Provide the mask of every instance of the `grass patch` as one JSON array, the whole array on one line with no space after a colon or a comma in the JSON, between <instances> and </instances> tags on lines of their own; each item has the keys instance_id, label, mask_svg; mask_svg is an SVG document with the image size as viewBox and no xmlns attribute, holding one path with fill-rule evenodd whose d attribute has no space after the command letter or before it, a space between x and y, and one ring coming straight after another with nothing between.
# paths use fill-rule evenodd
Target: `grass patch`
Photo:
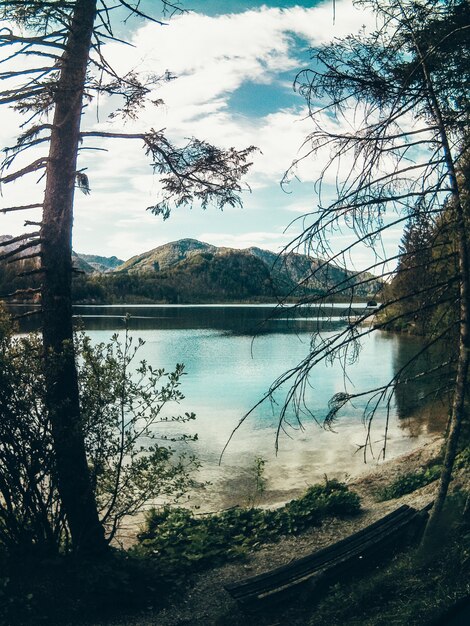
<instances>
[{"instance_id":1,"label":"grass patch","mask_svg":"<svg viewBox=\"0 0 470 626\"><path fill-rule=\"evenodd\" d=\"M359 497L340 482L332 480L323 485L315 485L309 488L303 497L292 501L281 508L274 510L264 510L256 508L235 508L214 515L196 516L190 511L183 509L164 508L160 510L151 510L147 516L145 531L139 537L140 543L136 553L158 559L159 566L164 568L169 574L178 576L207 567L221 564L226 561L246 554L249 550L264 542L278 540L281 536L296 534L311 526L320 525L322 520L328 515L351 515L359 512L360 506Z\"/></svg>"},{"instance_id":2,"label":"grass patch","mask_svg":"<svg viewBox=\"0 0 470 626\"><path fill-rule=\"evenodd\" d=\"M436 460L427 466L414 471L406 473L398 477L388 485L380 489L376 493L377 501L384 501L399 498L431 483L439 479L442 469L441 460ZM466 446L457 454L454 465L454 469L470 468L470 446Z\"/></svg>"}]
</instances>

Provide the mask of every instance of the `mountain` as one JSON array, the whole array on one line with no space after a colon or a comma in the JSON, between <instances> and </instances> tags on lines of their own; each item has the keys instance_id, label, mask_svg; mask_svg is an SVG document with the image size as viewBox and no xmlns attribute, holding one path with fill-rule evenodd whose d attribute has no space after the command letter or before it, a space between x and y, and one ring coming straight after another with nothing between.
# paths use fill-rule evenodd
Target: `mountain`
<instances>
[{"instance_id":1,"label":"mountain","mask_svg":"<svg viewBox=\"0 0 470 626\"><path fill-rule=\"evenodd\" d=\"M90 254L77 253L77 256L88 264L88 266L92 268L92 270L100 273L104 273L112 271L122 265L125 262L115 256L108 257Z\"/></svg>"},{"instance_id":2,"label":"mountain","mask_svg":"<svg viewBox=\"0 0 470 626\"><path fill-rule=\"evenodd\" d=\"M72 264L75 269L88 274L92 274L96 271L93 266L84 259L82 255L79 255L72 250Z\"/></svg>"},{"instance_id":3,"label":"mountain","mask_svg":"<svg viewBox=\"0 0 470 626\"><path fill-rule=\"evenodd\" d=\"M200 254L214 254L224 249L192 239L184 239L174 242L168 243L141 254L133 257L124 263L118 270L124 272L142 272L166 270L191 257Z\"/></svg>"},{"instance_id":4,"label":"mountain","mask_svg":"<svg viewBox=\"0 0 470 626\"><path fill-rule=\"evenodd\" d=\"M123 302L204 303L219 302L256 302L271 301L279 297L291 297L295 299L303 296L326 293L330 287L343 282L348 289L344 291L344 298L350 297L352 287L353 295L362 299L374 298L382 285L381 281L368 274L357 273L327 264L319 259L296 253L278 254L255 247L240 250L226 247L219 247L192 239L183 239L157 247L124 262L115 257L73 253L73 265L79 272L74 277L74 301L100 303ZM21 279L17 276L18 267L2 263L0 267L0 294L11 292L18 288L36 285L37 277ZM2 252L14 249L19 243L7 244L13 237L7 235L0 238ZM26 259L21 262L21 271L34 267L34 262ZM366 285L355 285L365 279L370 279Z\"/></svg>"},{"instance_id":5,"label":"mountain","mask_svg":"<svg viewBox=\"0 0 470 626\"><path fill-rule=\"evenodd\" d=\"M365 298L380 291L381 283L369 274L361 274L327 264L320 259L292 252L280 255L255 247L242 250L215 246L192 239L184 239L163 245L131 258L116 269L114 273L145 277L147 281L156 280L163 292L176 294L178 301L186 302L216 299L230 300L284 296L291 294L297 296L326 291L333 285L346 280L349 288L365 278L371 278L371 282L365 286L359 285L354 291L355 295Z\"/></svg>"},{"instance_id":6,"label":"mountain","mask_svg":"<svg viewBox=\"0 0 470 626\"><path fill-rule=\"evenodd\" d=\"M72 263L75 268L88 274L96 272L103 273L114 270L125 262L114 256L110 257L106 257L95 255L77 253L72 251ZM2 252L9 252L20 246L23 242L15 242L10 245L7 243L14 239L12 235L0 235L0 244ZM38 250L34 247L19 253L18 256L22 257Z\"/></svg>"}]
</instances>

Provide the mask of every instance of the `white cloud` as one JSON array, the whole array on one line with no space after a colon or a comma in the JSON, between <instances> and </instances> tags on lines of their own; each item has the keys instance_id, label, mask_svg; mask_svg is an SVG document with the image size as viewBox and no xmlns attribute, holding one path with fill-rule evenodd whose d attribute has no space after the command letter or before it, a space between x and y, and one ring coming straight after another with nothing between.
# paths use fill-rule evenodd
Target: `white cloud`
<instances>
[{"instance_id":1,"label":"white cloud","mask_svg":"<svg viewBox=\"0 0 470 626\"><path fill-rule=\"evenodd\" d=\"M155 97L163 98L166 106L155 109L145 109L135 126L139 129L150 126L166 128L169 135L177 139L197 135L227 147L235 144L239 147L255 142L269 158L260 159L260 171L278 175L290 162L289 154L294 155L305 132L293 126L304 114L300 111L279 111L257 120L258 129L250 118L232 114L230 110L230 95L248 80L259 85L277 83L281 72L292 69L292 81L299 67L298 48L294 36L306 39L306 45L315 45L358 29L367 20L364 13L352 7L352 3L348 0L337 4L337 23L333 26L330 4L309 8L296 7L289 9L263 7L241 13L213 17L191 13L173 19L168 27L149 24L138 30L132 39L135 49L113 44L106 46L105 53L112 65L121 72L134 69L162 74L167 68L179 76L176 80L163 85L155 91ZM284 143L289 140L284 150L280 150L274 139L280 132ZM302 100L299 96L298 108L302 108Z\"/></svg>"},{"instance_id":2,"label":"white cloud","mask_svg":"<svg viewBox=\"0 0 470 626\"><path fill-rule=\"evenodd\" d=\"M280 232L265 231L253 232L246 232L237 234L224 232L203 232L198 236L201 240L214 245L221 245L225 247L231 247L241 249L252 247L257 247L270 250L277 252L284 248L290 242L291 238L284 233Z\"/></svg>"},{"instance_id":3,"label":"white cloud","mask_svg":"<svg viewBox=\"0 0 470 626\"><path fill-rule=\"evenodd\" d=\"M155 97L164 98L165 106L144 109L138 120L126 123L124 130L135 132L150 128L165 128L170 139L181 141L186 137L198 136L223 147L257 145L261 152L253 156L253 167L247 179L254 192L246 204L256 207L267 198L268 191L278 187L280 179L299 149L311 127L301 97L289 107L256 116L252 112L244 114L231 108L231 93L247 83L267 85L282 90L290 89L290 80L280 72L292 72L292 80L302 63L307 63L306 48L359 29L364 22L371 23L371 17L353 8L350 0L337 3L336 22L333 26L330 2L311 8L296 7L289 9L263 7L259 9L213 17L192 13L173 19L167 28L148 23L132 35L133 48L116 44L105 45L105 55L119 73L133 69L162 73L167 69L178 75L178 79L164 84L155 93ZM216 244L243 247L254 245L278 250L292 237L283 234L285 210L297 212L312 206L287 195L257 218L247 209L240 218L227 211L222 217L231 216L230 227L221 226L221 216L211 220L211 228L199 234L194 212L178 212L165 225L144 211L157 195L158 185L139 141L103 142L97 140L89 143L110 148L109 154L85 152L80 154L79 167L87 167L93 194L87 198L77 193L74 233L76 249L87 252L98 251L125 257L182 236L196 236ZM88 128L121 127L123 122L106 122L106 115L111 109L110 99L102 97L100 102L101 122L96 122L96 108L90 106L83 120ZM311 182L318 174L322 161L304 161L297 172L302 180ZM11 216L5 218L3 232L17 232L25 217ZM31 197L33 188L29 183L11 190L11 198ZM299 39L305 41L302 62L299 56ZM6 139L6 124L1 124L0 139ZM12 115L7 112L7 127L15 125Z\"/></svg>"}]
</instances>

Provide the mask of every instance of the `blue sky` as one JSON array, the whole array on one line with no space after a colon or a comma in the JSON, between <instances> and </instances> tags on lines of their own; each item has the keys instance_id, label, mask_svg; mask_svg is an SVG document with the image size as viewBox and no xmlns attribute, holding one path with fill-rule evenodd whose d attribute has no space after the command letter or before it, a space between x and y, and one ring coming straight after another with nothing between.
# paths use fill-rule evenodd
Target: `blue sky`
<instances>
[{"instance_id":1,"label":"blue sky","mask_svg":"<svg viewBox=\"0 0 470 626\"><path fill-rule=\"evenodd\" d=\"M83 119L83 129L140 131L150 128L165 128L168 137L178 143L191 136L206 139L220 146L242 148L253 144L260 148L246 181L251 190L243 193L243 208L203 211L198 207L177 209L166 222L144 210L158 198L159 184L139 143L121 142L107 143L108 152L82 152L79 167L87 167L92 193L87 197L77 191L74 224L74 249L79 252L118 256L124 259L170 241L190 236L215 245L243 248L254 245L278 251L299 233L299 220L286 230L292 221L316 207L314 184L322 165L322 157L305 161L298 170L298 181L286 192L280 188L281 177L292 161L302 153L302 142L312 127L307 118L304 100L293 91L292 85L297 72L309 65L309 48L356 31L364 24L373 24L373 17L353 8L350 0L337 0L334 24L332 0L324 2L243 2L236 0L190 0L182 4L194 10L170 20L166 27L133 19L118 27L134 47L109 44L104 53L117 70L123 72L134 69L159 73L169 69L178 79L164 85L154 94L166 103L158 108L147 107L136 121L125 123L107 118L114 105L105 98L89 105ZM0 207L41 200L43 180L39 185L32 176L4 188ZM11 143L20 120L14 112L3 109L0 144ZM0 232L14 234L21 232L25 214L1 216ZM359 251L354 260L358 266L366 264L368 255ZM156 0L144 0L142 8L149 11L157 5ZM335 247L349 240L347 233L335 237Z\"/></svg>"}]
</instances>

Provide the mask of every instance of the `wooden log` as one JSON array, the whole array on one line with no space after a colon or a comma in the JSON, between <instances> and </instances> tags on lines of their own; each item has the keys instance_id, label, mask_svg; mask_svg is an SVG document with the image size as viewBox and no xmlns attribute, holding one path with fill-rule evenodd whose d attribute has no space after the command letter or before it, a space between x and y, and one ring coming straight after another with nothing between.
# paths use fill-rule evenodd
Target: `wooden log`
<instances>
[{"instance_id":1,"label":"wooden log","mask_svg":"<svg viewBox=\"0 0 470 626\"><path fill-rule=\"evenodd\" d=\"M393 551L408 543L423 525L428 511L418 511L406 505L402 506L379 520L344 539L304 557L270 571L224 586L232 597L245 606L254 606L266 601L284 598L286 594L296 590L307 582L311 588L338 580L345 572L361 568L388 552Z\"/></svg>"}]
</instances>

